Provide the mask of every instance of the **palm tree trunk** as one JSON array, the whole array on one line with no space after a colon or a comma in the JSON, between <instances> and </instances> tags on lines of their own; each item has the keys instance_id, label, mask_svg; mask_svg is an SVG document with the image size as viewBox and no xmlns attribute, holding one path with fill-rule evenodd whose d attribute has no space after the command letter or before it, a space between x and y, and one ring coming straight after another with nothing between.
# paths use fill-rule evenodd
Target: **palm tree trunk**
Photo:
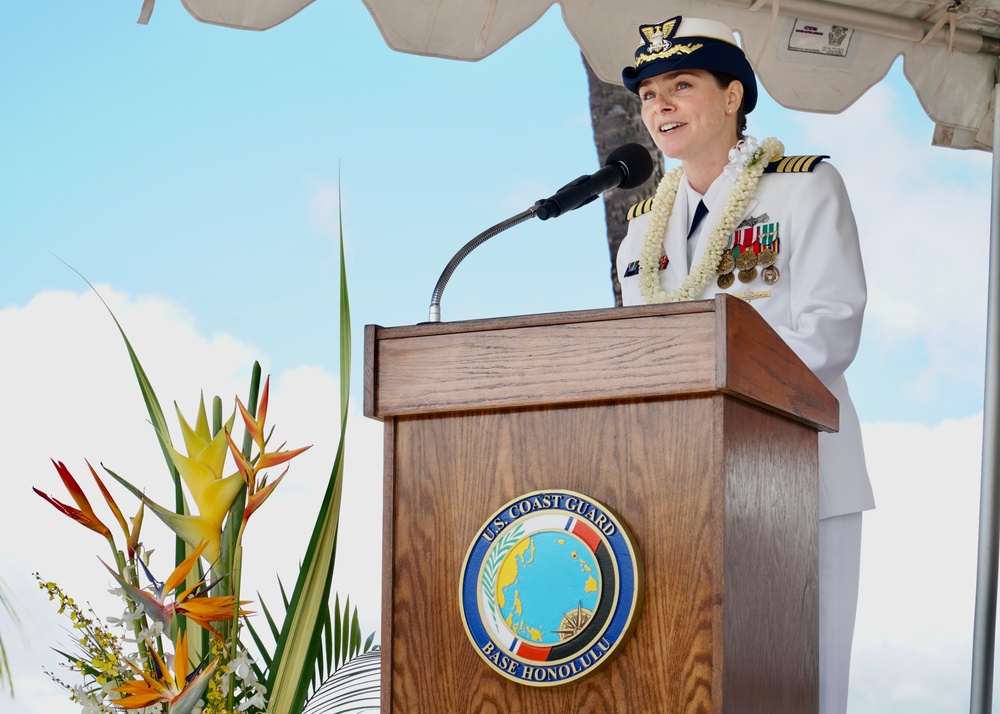
<instances>
[{"instance_id":1,"label":"palm tree trunk","mask_svg":"<svg viewBox=\"0 0 1000 714\"><path fill-rule=\"evenodd\" d=\"M618 247L627 230L626 212L630 206L652 195L663 174L663 167L659 152L642 122L640 115L640 99L620 85L606 83L597 77L584 58L583 62L588 76L592 125L599 160L602 165L611 151L626 143L638 143L649 149L654 159L654 171L651 179L639 187L632 189L615 189L604 194L607 238L611 262L610 273L616 306L622 305L621 291L614 265Z\"/></svg>"}]
</instances>

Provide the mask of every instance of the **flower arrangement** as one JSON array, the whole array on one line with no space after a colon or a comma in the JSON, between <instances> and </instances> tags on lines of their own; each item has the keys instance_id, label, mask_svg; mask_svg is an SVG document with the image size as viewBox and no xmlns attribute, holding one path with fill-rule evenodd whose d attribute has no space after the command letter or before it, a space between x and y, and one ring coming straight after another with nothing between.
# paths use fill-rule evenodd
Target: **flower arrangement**
<instances>
[{"instance_id":1,"label":"flower arrangement","mask_svg":"<svg viewBox=\"0 0 1000 714\"><path fill-rule=\"evenodd\" d=\"M175 448L157 397L121 325L117 321L172 480L174 507L164 507L131 481L102 465L103 475L87 461L86 467L112 518L100 517L75 476L63 462L52 462L73 503L69 505L35 487L35 492L68 517L105 539L111 553L100 576L122 600L122 610L102 619L53 582L36 573L39 585L70 621L75 642L72 651L58 650L77 681L71 683L49 673L88 714L130 711L145 714L234 714L238 712L300 714L309 698L342 665L373 648L374 633L363 640L356 610L336 599L331 612L330 590L340 512L350 353L350 324L341 240L341 438L326 492L290 599L281 587L283 613L259 603L265 622L255 628L240 588L244 562L243 538L252 518L289 472L290 462L309 447L286 448L274 439L274 428L267 423L270 379L261 380L260 366L255 364L246 403L237 397L231 415L224 421L222 400L214 398L211 425L203 396L191 422L176 408L183 449ZM173 559L144 541L143 523L150 511L175 534ZM136 499L135 516L128 518L106 485L116 483ZM377 672L378 658L368 658L368 667ZM264 645L265 633L274 640L273 650ZM357 698L356 688L343 695Z\"/></svg>"},{"instance_id":2,"label":"flower arrangement","mask_svg":"<svg viewBox=\"0 0 1000 714\"><path fill-rule=\"evenodd\" d=\"M751 136L730 149L729 163L724 170L725 175L736 176L735 184L726 203L708 237L706 247L701 257L678 288L667 292L660 287L659 266L664 240L683 172L683 167L677 167L664 176L657 188L649 222L646 228L640 258L639 282L641 294L647 304L675 302L695 299L716 274L716 269L733 231L753 197L763 171L772 160L782 155L784 148L781 142L773 138L767 138L760 144Z\"/></svg>"}]
</instances>

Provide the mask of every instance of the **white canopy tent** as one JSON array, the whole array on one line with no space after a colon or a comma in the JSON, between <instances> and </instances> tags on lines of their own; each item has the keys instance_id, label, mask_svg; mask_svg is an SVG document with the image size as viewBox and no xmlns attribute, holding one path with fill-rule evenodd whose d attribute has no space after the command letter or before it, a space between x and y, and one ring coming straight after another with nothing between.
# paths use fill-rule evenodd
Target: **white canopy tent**
<instances>
[{"instance_id":1,"label":"white canopy tent","mask_svg":"<svg viewBox=\"0 0 1000 714\"><path fill-rule=\"evenodd\" d=\"M625 0L617 4L600 0L565 0L560 4L565 23L596 73L607 82L619 82L622 59L630 57L639 43L638 25L682 13L724 21L738 31L758 75L770 96L787 108L830 113L841 112L885 76L897 56L905 57L904 71L927 114L937 125L933 140L937 146L992 149L992 98L996 60L1000 52L1000 1L996 0L741 0ZM364 0L390 48L404 52L471 61L487 57L537 21L556 2L552 0ZM266 30L296 14L313 0L181 0L188 11L199 21L247 30ZM145 0L142 22L148 18L154 0Z\"/></svg>"},{"instance_id":2,"label":"white canopy tent","mask_svg":"<svg viewBox=\"0 0 1000 714\"><path fill-rule=\"evenodd\" d=\"M932 142L939 146L990 151L1000 140L1000 123L995 118L1000 50L1000 0L678 0L564 0L559 3L565 23L596 73L607 82L618 82L624 58L630 58L639 43L638 25L679 15L694 15L722 21L736 29L768 95L787 108L828 113L843 111L887 74L896 57L904 56L904 73L935 127ZM974 714L986 714L992 707L1000 527L1000 278L1000 162L994 153L979 549L970 710ZM472 61L488 56L537 21L556 1L540 0L363 0L389 46L403 52ZM313 0L181 0L189 13L202 22L249 30L267 30L296 14ZM141 22L148 21L155 0L144 0Z\"/></svg>"}]
</instances>

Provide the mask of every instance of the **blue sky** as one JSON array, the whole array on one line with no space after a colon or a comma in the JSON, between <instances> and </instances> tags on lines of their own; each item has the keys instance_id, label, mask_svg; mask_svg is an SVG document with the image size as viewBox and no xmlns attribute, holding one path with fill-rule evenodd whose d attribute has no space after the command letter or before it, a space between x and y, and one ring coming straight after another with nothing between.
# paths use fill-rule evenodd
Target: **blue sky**
<instances>
[{"instance_id":1,"label":"blue sky","mask_svg":"<svg viewBox=\"0 0 1000 714\"><path fill-rule=\"evenodd\" d=\"M241 392L253 358L275 377L275 413L289 443L317 443L297 485L293 468L273 517L287 548L270 556L283 573L293 568L305 508L332 456L330 406L336 403L337 218L342 205L354 326L353 402L360 404L362 325L423 322L435 280L453 253L476 234L596 167L582 58L555 10L489 59L465 64L389 51L361 2L318 2L270 32L249 33L198 24L178 3L160 0L148 27L134 24L140 4L18 3L8 9L0 33L0 364L9 381L0 431L16 448L12 468L18 477L0 529L0 573L35 629L49 611L31 587L30 568L90 589L96 571L73 568L93 550L27 487L58 491L50 455L82 470L84 458L146 471L159 465L125 358L107 315L64 261L98 284L136 343L163 401L192 411L199 389L227 396ZM786 112L765 97L750 119L750 133L781 138L790 153L829 153L848 183L861 231L871 293L862 348L848 375L862 420L879 509L866 517L865 557L851 713L966 711L982 394L990 156L929 147L932 128L897 67L842 116ZM597 202L553 221L526 223L490 241L464 262L444 292L444 320L606 307L612 304L602 210ZM378 627L377 551L381 464L379 425L361 418L355 405L351 429L352 527L365 547L338 572L341 587L361 597L367 624ZM0 631L14 643L20 686L14 714L74 711L39 670L57 633L31 631L22 641L0 613ZM24 535L47 545L44 555L26 555L20 548ZM269 554L276 544L261 535L256 545ZM20 692L46 697L41 706ZM258 574L266 590L274 574Z\"/></svg>"}]
</instances>

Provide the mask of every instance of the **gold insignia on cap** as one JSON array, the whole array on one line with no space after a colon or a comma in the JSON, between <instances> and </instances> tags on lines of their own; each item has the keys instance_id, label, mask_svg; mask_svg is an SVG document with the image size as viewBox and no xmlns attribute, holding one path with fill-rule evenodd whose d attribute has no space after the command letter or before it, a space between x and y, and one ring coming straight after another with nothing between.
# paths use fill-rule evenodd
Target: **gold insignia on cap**
<instances>
[{"instance_id":1,"label":"gold insignia on cap","mask_svg":"<svg viewBox=\"0 0 1000 714\"><path fill-rule=\"evenodd\" d=\"M637 49L635 56L635 67L638 68L644 64L655 60L664 59L680 54L687 55L703 47L703 43L696 43L687 38L682 38L675 42L675 36L680 27L682 17L678 16L659 24L639 26L640 33L645 39L644 44Z\"/></svg>"},{"instance_id":2,"label":"gold insignia on cap","mask_svg":"<svg viewBox=\"0 0 1000 714\"><path fill-rule=\"evenodd\" d=\"M646 25L640 27L640 32L646 39L646 48L647 52L659 52L665 50L670 47L670 39L675 32L680 19L679 17L675 17L665 22L657 25Z\"/></svg>"},{"instance_id":3,"label":"gold insignia on cap","mask_svg":"<svg viewBox=\"0 0 1000 714\"><path fill-rule=\"evenodd\" d=\"M657 59L664 59L679 54L690 54L703 47L703 44L692 44L690 45L673 45L664 51L652 54L644 53L637 55L636 60L636 68L644 63Z\"/></svg>"}]
</instances>

